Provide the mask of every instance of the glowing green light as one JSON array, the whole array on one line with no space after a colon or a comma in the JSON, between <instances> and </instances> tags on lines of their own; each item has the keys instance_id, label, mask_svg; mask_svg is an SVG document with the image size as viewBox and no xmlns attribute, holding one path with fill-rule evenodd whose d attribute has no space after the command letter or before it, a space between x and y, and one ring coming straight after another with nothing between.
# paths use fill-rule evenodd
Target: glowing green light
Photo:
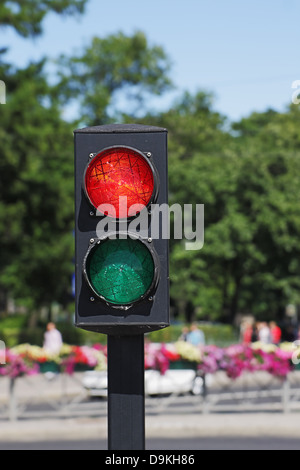
<instances>
[{"instance_id":1,"label":"glowing green light","mask_svg":"<svg viewBox=\"0 0 300 470\"><path fill-rule=\"evenodd\" d=\"M137 301L147 293L153 282L155 271L154 262L151 253L145 244L136 239L126 238L122 238L113 240L106 239L92 249L88 257L86 266L87 274L90 283L95 292L107 302L118 305L126 305Z\"/></svg>"}]
</instances>

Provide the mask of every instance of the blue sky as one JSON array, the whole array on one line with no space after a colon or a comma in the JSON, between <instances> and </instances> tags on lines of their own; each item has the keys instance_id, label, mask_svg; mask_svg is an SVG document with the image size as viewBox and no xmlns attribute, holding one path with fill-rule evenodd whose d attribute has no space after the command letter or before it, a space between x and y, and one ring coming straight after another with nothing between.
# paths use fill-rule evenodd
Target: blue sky
<instances>
[{"instance_id":1,"label":"blue sky","mask_svg":"<svg viewBox=\"0 0 300 470\"><path fill-rule=\"evenodd\" d=\"M233 120L249 115L253 111L263 111L270 107L282 112L291 101L293 81L300 80L299 55L299 30L300 2L296 0L155 0L148 1L134 0L113 0L109 2L101 0L89 0L86 13L83 17L63 19L53 14L49 15L44 23L44 35L36 40L24 40L8 29L1 33L1 44L10 46L9 59L21 66L44 55L55 58L62 53L68 54L77 53L95 36L103 37L121 31L131 35L136 29L145 32L150 44L162 46L172 61L172 77L179 91L188 90L192 92L200 89L215 93L215 109ZM172 96L161 99L157 106L167 106Z\"/></svg>"}]
</instances>

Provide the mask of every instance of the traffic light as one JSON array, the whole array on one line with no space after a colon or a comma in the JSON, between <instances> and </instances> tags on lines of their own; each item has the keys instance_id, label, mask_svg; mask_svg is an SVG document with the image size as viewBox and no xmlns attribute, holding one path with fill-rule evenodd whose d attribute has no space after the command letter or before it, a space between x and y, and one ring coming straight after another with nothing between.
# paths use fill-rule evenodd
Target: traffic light
<instances>
[{"instance_id":1,"label":"traffic light","mask_svg":"<svg viewBox=\"0 0 300 470\"><path fill-rule=\"evenodd\" d=\"M150 126L126 124L89 127L75 131L75 208L76 216L75 239L76 263L75 278L76 326L88 330L113 335L128 335L141 334L169 326L169 289L168 238L163 236L163 228L155 226L155 237L152 236L152 216L155 209L168 203L167 166L167 129Z\"/></svg>"}]
</instances>

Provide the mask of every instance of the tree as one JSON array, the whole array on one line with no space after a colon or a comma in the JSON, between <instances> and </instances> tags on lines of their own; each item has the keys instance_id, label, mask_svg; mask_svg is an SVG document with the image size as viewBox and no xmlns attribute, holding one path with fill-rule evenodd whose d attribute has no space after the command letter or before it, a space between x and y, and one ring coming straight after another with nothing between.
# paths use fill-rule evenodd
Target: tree
<instances>
[{"instance_id":1,"label":"tree","mask_svg":"<svg viewBox=\"0 0 300 470\"><path fill-rule=\"evenodd\" d=\"M85 69L91 80L96 67L102 70L98 58L103 62L102 66L106 71L106 88L108 100L102 103L103 108L99 105L97 89L93 95L85 89L84 77L70 77L70 82L63 77L64 96L58 86L50 86L44 71L46 60L30 65L23 70L19 70L7 64L0 64L0 74L4 77L8 89L7 104L1 108L0 123L1 149L0 147L0 230L3 235L0 240L1 263L0 270L0 280L1 290L8 293L21 304L33 309L49 306L54 301L64 305L69 299L73 261L74 242L72 233L74 213L73 174L73 129L78 126L77 122L69 123L62 120L62 95L65 103L71 97L80 97L76 93L85 93L84 102L93 105L93 96L98 104L97 110L101 116L106 116L110 95L127 86L141 86L141 92L160 90L168 80L161 76L158 70L160 51L149 48L144 37L135 34L133 38L117 35L116 37L110 36L108 41L100 40L103 48L89 49L89 54L95 58ZM119 49L128 53L129 64L126 70L120 50L118 57L114 55ZM99 46L99 41L94 40L95 45ZM118 78L118 70L123 78ZM111 85L108 77L113 77Z\"/></svg>"},{"instance_id":2,"label":"tree","mask_svg":"<svg viewBox=\"0 0 300 470\"><path fill-rule=\"evenodd\" d=\"M87 0L14 0L2 0L0 7L0 28L9 27L13 28L17 33L24 37L36 36L42 33L42 22L45 16L50 12L54 12L59 14L72 15L79 13L83 13Z\"/></svg>"},{"instance_id":3,"label":"tree","mask_svg":"<svg viewBox=\"0 0 300 470\"><path fill-rule=\"evenodd\" d=\"M161 115L149 117L147 122L169 128L169 182L170 204L178 203L182 206L186 204L205 204L205 245L201 251L186 251L184 241L170 240L170 271L172 304L179 315L186 315L188 322L197 312L203 317L207 316L211 319L219 319L222 305L222 274L219 266L207 265L207 259L204 252L211 246L207 239L208 226L219 220L224 209L224 194L230 190L231 186L225 176L230 177L231 154L225 151L231 144L232 137L225 131L226 119L213 109L213 96L200 92L193 95L185 92L169 111Z\"/></svg>"},{"instance_id":4,"label":"tree","mask_svg":"<svg viewBox=\"0 0 300 470\"><path fill-rule=\"evenodd\" d=\"M300 113L298 108L292 107L284 114L269 110L264 113L255 113L233 125L233 133L222 116L213 111L210 96L199 93L194 96L188 94L163 116L154 117L152 122L169 128L170 132L169 158L170 192L170 203L191 204L205 204L205 241L203 249L198 252L186 251L184 243L171 240L170 261L171 295L177 311L190 315L190 310L200 318L217 319L232 323L238 312L252 313L266 317L277 317L283 313L286 303L299 303L299 246L298 241L300 233L299 186L300 145L299 136Z\"/></svg>"},{"instance_id":5,"label":"tree","mask_svg":"<svg viewBox=\"0 0 300 470\"><path fill-rule=\"evenodd\" d=\"M0 221L1 241L0 292L2 299L8 293L20 302L33 308L48 305L54 300L65 302L68 294L72 265L72 214L73 210L72 183L72 130L70 125L62 121L59 105L44 73L45 60L21 70L3 61L5 47L0 51L0 76L5 82L7 90L7 105L1 106L0 125L1 144L0 155ZM42 21L49 12L70 15L83 12L87 0L45 0L38 2L34 0L3 0L0 6L0 32L10 27L23 37L33 37L42 33Z\"/></svg>"},{"instance_id":6,"label":"tree","mask_svg":"<svg viewBox=\"0 0 300 470\"><path fill-rule=\"evenodd\" d=\"M298 241L300 226L299 195L299 171L300 143L298 130L300 122L300 109L292 104L284 114L269 110L264 113L255 113L235 124L234 129L238 134L235 142L240 152L242 147L245 158L244 175L240 182L240 201L244 203L252 218L252 224L256 226L254 237L255 246L259 248L261 255L261 261L251 273L251 280L247 276L244 281L244 304L247 299L252 298L248 303L257 313L283 314L287 303L299 303L299 274L300 270Z\"/></svg>"},{"instance_id":7,"label":"tree","mask_svg":"<svg viewBox=\"0 0 300 470\"><path fill-rule=\"evenodd\" d=\"M0 159L0 207L1 257L0 280L2 286L18 300L32 308L50 304L54 300L64 302L70 289L71 282L73 247L72 233L73 225L73 169L72 126L61 120L60 109L49 101L45 107L44 100L51 95L47 81L43 73L43 63L31 65L24 70L11 70L6 79L10 91L7 104L1 108L0 125L1 140Z\"/></svg>"},{"instance_id":8,"label":"tree","mask_svg":"<svg viewBox=\"0 0 300 470\"><path fill-rule=\"evenodd\" d=\"M122 119L122 107L118 106L119 101L126 101L126 114L141 116L141 112L145 112L144 106L147 98L163 93L171 87L171 83L168 74L170 66L169 60L161 47L157 46L150 47L143 32L137 32L130 36L120 33L103 39L95 37L89 47L85 48L81 54L75 57L60 57L60 80L57 88L61 98L68 101L73 97L80 106L80 117L82 124L91 125L97 125Z\"/></svg>"}]
</instances>

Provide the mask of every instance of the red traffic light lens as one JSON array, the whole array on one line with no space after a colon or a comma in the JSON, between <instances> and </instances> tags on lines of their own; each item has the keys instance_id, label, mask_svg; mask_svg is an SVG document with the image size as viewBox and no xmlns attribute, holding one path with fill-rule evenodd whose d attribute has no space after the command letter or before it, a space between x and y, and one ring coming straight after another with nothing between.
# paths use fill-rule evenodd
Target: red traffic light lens
<instances>
[{"instance_id":1,"label":"red traffic light lens","mask_svg":"<svg viewBox=\"0 0 300 470\"><path fill-rule=\"evenodd\" d=\"M143 154L137 150L127 147L120 147L107 148L95 156L89 164L85 173L85 187L86 193L92 205L101 213L110 217L117 218L126 218L134 216L140 212L145 207L150 204L154 196L156 183L155 182L154 172L149 162Z\"/></svg>"}]
</instances>

